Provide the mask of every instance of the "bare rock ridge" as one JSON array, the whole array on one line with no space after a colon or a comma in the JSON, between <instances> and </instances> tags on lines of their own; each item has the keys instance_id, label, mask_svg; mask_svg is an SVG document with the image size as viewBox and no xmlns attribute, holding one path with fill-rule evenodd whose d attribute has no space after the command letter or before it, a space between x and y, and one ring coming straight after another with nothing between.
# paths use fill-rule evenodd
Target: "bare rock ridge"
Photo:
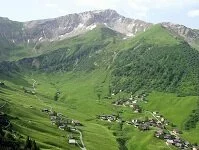
<instances>
[{"instance_id":1,"label":"bare rock ridge","mask_svg":"<svg viewBox=\"0 0 199 150\"><path fill-rule=\"evenodd\" d=\"M190 43L198 39L199 39L199 30L189 28L183 25L175 24L173 24L169 22L164 22L162 23L161 23L163 27L167 28L167 29L176 34L182 37L189 43Z\"/></svg>"},{"instance_id":2,"label":"bare rock ridge","mask_svg":"<svg viewBox=\"0 0 199 150\"><path fill-rule=\"evenodd\" d=\"M49 41L61 39L81 34L94 28L98 25L103 25L116 31L129 36L133 36L140 32L144 31L149 28L153 24L138 20L130 19L120 15L114 10L106 9L108 10L89 11L77 14L71 14L57 18L41 20L30 21L22 23L18 22L13 22L7 19L0 19L0 27L5 29L1 30L1 34L6 36L6 38L13 42L22 42L33 43L46 40L51 40ZM8 25L13 23L17 24L18 28L15 26L11 27L16 29L16 31L6 29L4 28ZM19 37L20 34L20 39Z\"/></svg>"},{"instance_id":3,"label":"bare rock ridge","mask_svg":"<svg viewBox=\"0 0 199 150\"><path fill-rule=\"evenodd\" d=\"M51 19L39 20L24 22L20 22L12 21L7 18L0 17L0 39L5 39L12 44L18 44L22 43L29 44L34 43L39 43L43 41L51 41L63 39L81 34L93 29L98 25L103 25L111 29L123 34L127 36L134 36L138 33L147 30L153 24L138 20L127 18L119 14L115 10L107 9L104 10L89 11L77 14L77 13ZM176 34L183 37L184 39L190 43L195 40L199 39L199 30L190 29L182 25L178 25L170 23L161 23L163 27L165 27Z\"/></svg>"}]
</instances>

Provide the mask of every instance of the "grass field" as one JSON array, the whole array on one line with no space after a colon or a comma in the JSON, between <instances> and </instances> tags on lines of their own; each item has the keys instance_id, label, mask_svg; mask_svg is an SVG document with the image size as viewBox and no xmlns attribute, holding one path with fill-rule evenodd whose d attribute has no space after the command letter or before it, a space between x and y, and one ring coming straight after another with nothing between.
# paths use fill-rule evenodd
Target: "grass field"
<instances>
[{"instance_id":1,"label":"grass field","mask_svg":"<svg viewBox=\"0 0 199 150\"><path fill-rule=\"evenodd\" d=\"M31 138L35 139L42 149L54 149L52 150L61 149L79 149L78 147L68 144L67 137L68 133L59 129L51 124L50 120L47 114L40 111L44 108L53 108L56 112L60 112L69 117L78 120L83 123L84 126L80 128L82 131L84 144L88 150L113 150L120 149L116 139L120 137L126 139L125 147L130 150L142 150L144 149L149 150L158 149L162 150L169 149L164 142L153 137L154 131L141 132L132 126L123 125L122 129L119 128L118 123L112 123L114 124L96 120L96 115L103 114L115 114L120 111L123 111L122 116L124 120L146 116L146 114L134 114L129 108L123 107L114 107L111 103L117 96L110 100L102 98L108 94L109 76L105 79L107 72L98 70L98 71L87 73L78 72L74 73L39 74L35 72L25 75L24 78L29 84L25 86L31 86L33 82L32 78L37 81L36 88L36 95L24 93L22 84L14 84L8 81L4 81L10 89L1 88L1 99L8 102L7 109L8 114L16 118L11 120L14 128L20 133L25 136L29 135ZM151 111L158 111L175 124L181 129L184 122L194 108L196 103L197 97L178 97L173 94L154 92L150 93L148 98L149 102L143 105L144 108ZM198 128L187 132L184 131L183 137L192 142L198 142ZM58 89L61 93L58 101L54 101L54 95ZM101 98L99 101L96 91L96 89L101 91Z\"/></svg>"}]
</instances>

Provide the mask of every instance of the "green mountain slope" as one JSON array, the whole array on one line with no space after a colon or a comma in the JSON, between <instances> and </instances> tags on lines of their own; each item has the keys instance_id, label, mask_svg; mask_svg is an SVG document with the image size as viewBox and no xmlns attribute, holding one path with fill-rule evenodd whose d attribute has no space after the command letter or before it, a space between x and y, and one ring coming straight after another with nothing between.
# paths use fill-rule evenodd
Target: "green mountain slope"
<instances>
[{"instance_id":1,"label":"green mountain slope","mask_svg":"<svg viewBox=\"0 0 199 150\"><path fill-rule=\"evenodd\" d=\"M158 25L153 27L149 30L132 40L132 42L136 43L134 46L120 53L119 54L116 60L113 68L115 68L112 73L113 79L113 89L116 93L120 90L130 92L135 92L140 89L152 90L156 89L157 90L182 93L185 94L197 94L198 79L199 67L199 53L195 50L190 47L187 43L180 39L175 38L165 29Z\"/></svg>"},{"instance_id":2,"label":"green mountain slope","mask_svg":"<svg viewBox=\"0 0 199 150\"><path fill-rule=\"evenodd\" d=\"M70 133L63 131L51 124L50 117L41 111L43 108L52 108L57 111L70 118L76 119L83 123L83 127L79 127L83 135L83 139L88 150L133 149L140 150L145 149L149 150L158 149L160 150L169 149L165 142L154 137L154 129L150 131L141 132L136 128L125 123L109 122L98 120L96 116L102 114L120 114L123 120L128 121L132 119L152 117L144 113L136 114L130 107L115 106L111 103L121 97L129 98L130 94L140 90L153 91L163 91L157 92L149 93L149 103L142 106L147 110L154 111L158 111L185 133L182 137L191 142L198 142L197 132L198 128L188 131L184 129L183 125L186 121L188 117L196 107L197 99L196 95L197 89L199 62L199 52L193 49L185 42L181 38L175 37L167 30L158 25L131 39L123 40L123 35L102 26L98 27L91 31L73 38L48 44L41 45L40 50L45 49L45 54L36 57L26 58L16 61L5 61L0 63L0 77L1 81L5 81L7 88L0 87L0 100L9 104L7 110L11 117L11 121L15 129L23 135L23 139L28 135L36 141L42 149L79 149L79 147L68 144L67 137ZM37 80L35 85L36 91L35 95L24 92L24 87L32 89L34 80ZM60 94L55 102L55 95L59 90ZM107 99L112 93L116 94L111 99ZM184 95L185 97L177 97L177 95ZM194 132L193 137L189 136Z\"/></svg>"},{"instance_id":3,"label":"green mountain slope","mask_svg":"<svg viewBox=\"0 0 199 150\"><path fill-rule=\"evenodd\" d=\"M84 71L88 71L97 68L99 68L98 64L101 66L108 64L109 58L109 53L113 53L110 47L115 46L117 41L121 39L122 35L110 29L101 26L85 34L65 40L52 43L50 46L43 47L41 48L45 49L49 51L44 54L37 57L27 58L14 62L6 63L7 62L2 63L1 68L2 66L2 71L6 68L9 70L22 69L30 69L30 67L33 69L37 69L45 71L58 71L56 70L65 71L80 70ZM9 68L13 65L13 69ZM7 68L6 66L7 63ZM15 69L14 68L15 65Z\"/></svg>"},{"instance_id":4,"label":"green mountain slope","mask_svg":"<svg viewBox=\"0 0 199 150\"><path fill-rule=\"evenodd\" d=\"M36 70L52 72L61 71L90 71L103 68L112 73L111 82L112 89L116 94L121 90L127 92L135 92L142 89L149 90L157 90L171 92L176 92L182 95L185 94L197 94L199 55L198 51L191 48L188 44L178 37L174 37L171 33L160 25L156 25L145 32L130 40L122 40L122 35L110 29L103 27L99 27L85 34L70 39L52 43L52 45L44 48L49 49L48 53L35 57L29 58L25 58L16 62L6 63L2 63L1 68L2 72L8 72L8 70L23 69L20 71L27 71L31 68Z\"/></svg>"}]
</instances>

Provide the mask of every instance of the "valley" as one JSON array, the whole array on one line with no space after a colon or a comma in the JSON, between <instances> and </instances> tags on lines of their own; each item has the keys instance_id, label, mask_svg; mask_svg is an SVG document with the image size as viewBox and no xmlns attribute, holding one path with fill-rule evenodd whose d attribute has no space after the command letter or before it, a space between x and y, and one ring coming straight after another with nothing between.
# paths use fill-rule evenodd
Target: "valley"
<instances>
[{"instance_id":1,"label":"valley","mask_svg":"<svg viewBox=\"0 0 199 150\"><path fill-rule=\"evenodd\" d=\"M73 73L60 73L51 75L45 74L41 75L33 74L31 78L37 79L36 94L34 95L28 93L24 93L22 86L13 84L9 82L4 82L7 86L12 88L12 90L2 89L1 87L1 98L8 103L9 113L13 116L21 116L17 119L11 120L13 127L25 136L28 135L35 139L40 145L41 149L79 149L78 147L68 144L68 140L67 138L68 134L51 124L51 123L47 116L43 114L41 110L44 108L52 108L70 118L74 118L80 121L83 125L81 128L84 142L87 149L118 149L118 144L116 140L117 138L122 139L126 139L125 141L126 148L131 149L151 149L155 148L162 149L167 149L166 143L153 137L153 131L147 131L141 132L135 128L125 124L121 126L119 122L111 123L107 123L103 121L97 121L96 116L100 114L117 114L118 112L122 112L122 120L125 120L149 117L150 115L143 113L134 113L130 108L122 107L116 107L112 105L112 101L118 96L113 96L113 99L98 99L97 95L94 91L95 83L100 83L104 77L103 72L97 72L92 73L87 77L80 73L76 79ZM175 124L177 128L183 131L182 137L194 143L198 141L197 128L189 131L184 130L183 123L191 112L195 109L195 105L197 102L198 97L185 97L179 98L174 94L170 94L153 92L146 98L149 98L148 104L143 104L144 108L151 111L158 111ZM58 101L54 101L54 94L57 90L58 87L61 96ZM25 78L31 88L32 80L30 80L29 75ZM103 85L103 98L107 93L107 87ZM101 73L100 77L96 74ZM78 87L76 84L73 83L78 83ZM104 84L107 84L107 80ZM176 148L172 147L170 148L174 149Z\"/></svg>"},{"instance_id":2,"label":"valley","mask_svg":"<svg viewBox=\"0 0 199 150\"><path fill-rule=\"evenodd\" d=\"M8 115L10 129L2 125L3 132L10 132L16 141L24 142L28 139L34 140L40 149L63 150L141 150L191 149L197 150L199 142L199 120L198 116L199 106L199 73L198 30L194 30L181 26L167 23L153 24L124 17L111 10L89 12L41 21L34 21L23 23L13 22L4 18L0 25L4 33L0 40L4 45L0 44L0 113ZM11 32L5 27L12 28ZM86 15L91 17L88 21ZM7 138L2 135L2 139Z\"/></svg>"}]
</instances>

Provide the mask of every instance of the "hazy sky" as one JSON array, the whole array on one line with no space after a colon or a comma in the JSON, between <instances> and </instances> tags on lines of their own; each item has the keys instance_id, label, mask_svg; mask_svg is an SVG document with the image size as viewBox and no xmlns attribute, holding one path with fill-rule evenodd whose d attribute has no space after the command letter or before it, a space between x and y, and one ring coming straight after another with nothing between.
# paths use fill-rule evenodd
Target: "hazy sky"
<instances>
[{"instance_id":1,"label":"hazy sky","mask_svg":"<svg viewBox=\"0 0 199 150\"><path fill-rule=\"evenodd\" d=\"M11 20L22 21L26 21L39 19L50 18L61 16L71 13L76 13L90 10L109 9L107 8L116 10L120 14L130 18L139 19L150 22L154 23L163 22L170 22L187 25L186 26L199 29L199 0L1 0L0 11L0 16L10 18Z\"/></svg>"}]
</instances>

